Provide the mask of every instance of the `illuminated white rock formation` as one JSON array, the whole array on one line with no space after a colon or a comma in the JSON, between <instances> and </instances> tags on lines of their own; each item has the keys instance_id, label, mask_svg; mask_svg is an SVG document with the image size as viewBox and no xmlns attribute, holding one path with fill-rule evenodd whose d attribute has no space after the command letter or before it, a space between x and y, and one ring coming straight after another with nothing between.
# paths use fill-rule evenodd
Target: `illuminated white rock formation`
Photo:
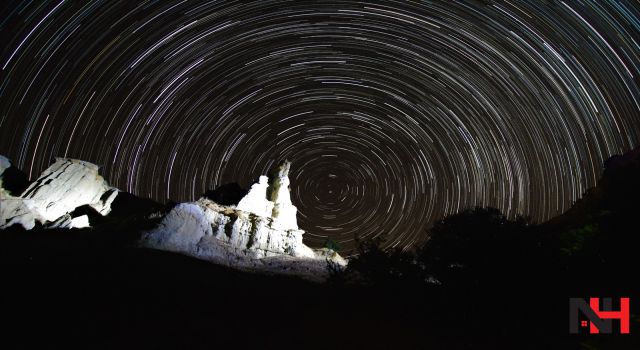
<instances>
[{"instance_id":1,"label":"illuminated white rock formation","mask_svg":"<svg viewBox=\"0 0 640 350\"><path fill-rule=\"evenodd\" d=\"M285 162L277 168L271 177L261 176L248 193L236 206L224 206L205 198L195 202L178 204L167 213L156 228L142 235L139 246L181 253L238 269L295 275L314 280L322 280L327 277L329 264L344 266L347 262L335 252L324 249L314 251L303 243L303 231L298 229L296 218L297 210L290 198L288 172L291 164ZM0 187L0 229L19 224L28 229L33 229L38 222L48 228L77 228L90 226L87 215L73 217L75 209L87 204L104 216L110 212L112 203L119 191L109 186L99 174L97 166L84 161L58 158L54 164L46 170L18 196L12 196ZM0 177L12 164L5 158L0 156Z\"/></svg>"},{"instance_id":2,"label":"illuminated white rock formation","mask_svg":"<svg viewBox=\"0 0 640 350\"><path fill-rule=\"evenodd\" d=\"M297 213L297 208L292 203L290 197L290 182L288 175L291 163L286 161L278 167L270 180L270 199L274 204L271 217L273 218L273 227L282 230L298 230L296 215Z\"/></svg>"},{"instance_id":3,"label":"illuminated white rock formation","mask_svg":"<svg viewBox=\"0 0 640 350\"><path fill-rule=\"evenodd\" d=\"M36 222L53 227L87 227L87 220L83 218L72 218L68 214L78 207L85 205L89 205L102 215L109 214L111 204L117 195L118 190L108 186L106 182L98 173L98 166L91 163L72 159L57 158L55 163L48 168L18 197L4 196L0 199L0 229L15 224L20 224L27 229L32 229Z\"/></svg>"},{"instance_id":4,"label":"illuminated white rock formation","mask_svg":"<svg viewBox=\"0 0 640 350\"><path fill-rule=\"evenodd\" d=\"M147 246L162 246L171 248L170 250L192 253L200 253L207 244L220 245L224 248L230 248L233 252L243 256L254 258L261 258L282 255L289 255L294 257L315 258L315 254L312 249L303 244L302 239L303 230L278 230L271 227L272 219L220 205L206 198L202 198L196 202L179 204L168 213L157 228L145 236L144 241Z\"/></svg>"},{"instance_id":5,"label":"illuminated white rock formation","mask_svg":"<svg viewBox=\"0 0 640 350\"><path fill-rule=\"evenodd\" d=\"M240 200L236 209L252 213L259 216L270 217L272 214L274 203L267 199L268 179L266 176L260 176L258 183L253 184L248 194Z\"/></svg>"},{"instance_id":6,"label":"illuminated white rock formation","mask_svg":"<svg viewBox=\"0 0 640 350\"><path fill-rule=\"evenodd\" d=\"M341 266L346 265L346 261L335 252L323 250L315 251L303 244L302 238L304 231L298 229L296 218L297 209L290 200L288 174L290 163L285 161L270 178L262 176L236 207L220 205L204 197L195 202L178 204L165 216L159 226L144 235L141 241L141 246L181 253L236 268L297 275L312 279L321 280L327 277L329 263Z\"/></svg>"}]
</instances>

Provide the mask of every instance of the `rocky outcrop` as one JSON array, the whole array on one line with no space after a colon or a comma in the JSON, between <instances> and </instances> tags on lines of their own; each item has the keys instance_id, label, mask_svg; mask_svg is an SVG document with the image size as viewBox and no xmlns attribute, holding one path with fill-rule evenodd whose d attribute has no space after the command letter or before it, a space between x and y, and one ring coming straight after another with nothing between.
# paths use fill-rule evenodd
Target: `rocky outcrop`
<instances>
[{"instance_id":1,"label":"rocky outcrop","mask_svg":"<svg viewBox=\"0 0 640 350\"><path fill-rule=\"evenodd\" d=\"M58 158L55 163L47 169L19 196L12 196L5 193L0 200L0 229L17 223L30 230L38 223L48 227L86 227L88 223L88 218L79 217L75 218L70 215L76 208L85 205L89 205L99 213L106 216L109 212L111 203L118 194L118 190L108 186L106 182L99 174L97 165L79 160Z\"/></svg>"},{"instance_id":2,"label":"rocky outcrop","mask_svg":"<svg viewBox=\"0 0 640 350\"><path fill-rule=\"evenodd\" d=\"M273 228L284 230L298 230L296 215L297 213L297 208L292 203L290 197L290 181L288 177L288 173L290 168L290 162L286 161L276 168L269 180L269 198L274 204L272 212L273 224Z\"/></svg>"},{"instance_id":3,"label":"rocky outcrop","mask_svg":"<svg viewBox=\"0 0 640 350\"><path fill-rule=\"evenodd\" d=\"M260 176L257 183L253 184L248 194L243 198L242 198L238 204L237 209L246 212L262 217L271 217L273 210L274 202L267 200L268 178L265 176Z\"/></svg>"},{"instance_id":4,"label":"rocky outcrop","mask_svg":"<svg viewBox=\"0 0 640 350\"><path fill-rule=\"evenodd\" d=\"M251 189L247 195L238 202L237 209L254 214L260 217L268 217L272 219L270 226L278 230L298 230L297 219L296 220L297 209L292 203L290 199L290 193L288 173L290 168L290 162L286 161L278 166L269 178L266 176L260 176L258 182L252 185Z\"/></svg>"},{"instance_id":5,"label":"rocky outcrop","mask_svg":"<svg viewBox=\"0 0 640 350\"><path fill-rule=\"evenodd\" d=\"M315 253L302 242L303 230L280 230L273 227L273 218L262 216L230 207L222 206L208 199L202 198L196 202L179 204L168 213L157 228L144 236L143 245L175 251L188 253L195 256L199 255L205 245L219 245L223 248L231 248L234 253L251 258L261 258L279 255L287 255L304 258L315 258Z\"/></svg>"},{"instance_id":6,"label":"rocky outcrop","mask_svg":"<svg viewBox=\"0 0 640 350\"><path fill-rule=\"evenodd\" d=\"M345 266L347 262L335 252L324 250L315 251L303 244L303 230L298 229L296 218L297 209L291 202L290 198L288 174L290 163L286 162L277 168L270 178L262 175L245 197L240 200L237 206L223 206L206 198L190 203L182 203L173 208L164 218L159 226L144 235L140 244L146 247L177 252L236 268L248 270L300 275L312 279L322 280L328 275L328 265Z\"/></svg>"},{"instance_id":7,"label":"rocky outcrop","mask_svg":"<svg viewBox=\"0 0 640 350\"><path fill-rule=\"evenodd\" d=\"M312 250L303 243L303 231L298 228L296 217L297 211L290 198L288 171L290 167L289 161L282 164L269 176L261 176L244 197L237 199L243 191L238 185L209 194L228 203L237 202L236 204L223 205L205 197L195 202L178 204L167 212L163 209L158 211L160 204L125 193L119 194L117 189L109 186L98 172L98 166L79 160L58 158L55 163L46 170L17 197L0 187L0 229L18 224L29 230L40 224L47 228L78 228L87 227L94 222L98 223L115 207L111 221L130 218L132 214L138 213L137 218L155 227L142 233L138 246L180 253L238 269L296 275L314 280L322 280L327 277L330 264L337 267L346 265L346 261L332 250ZM12 165L3 156L0 160L0 176Z\"/></svg>"}]
</instances>

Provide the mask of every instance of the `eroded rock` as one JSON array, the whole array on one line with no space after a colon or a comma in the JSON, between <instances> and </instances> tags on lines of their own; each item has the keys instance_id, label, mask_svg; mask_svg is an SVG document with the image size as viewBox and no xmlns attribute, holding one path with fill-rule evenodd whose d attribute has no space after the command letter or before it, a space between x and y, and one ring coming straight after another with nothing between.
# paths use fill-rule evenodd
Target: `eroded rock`
<instances>
[{"instance_id":1,"label":"eroded rock","mask_svg":"<svg viewBox=\"0 0 640 350\"><path fill-rule=\"evenodd\" d=\"M346 266L346 261L335 252L327 250L313 250L303 243L303 230L298 229L296 218L297 210L290 198L288 171L291 163L285 162L277 168L270 178L262 175L245 197L240 200L237 206L224 206L204 197L195 202L178 204L165 216L159 226L143 235L141 246L181 253L236 268L249 270L298 275L315 280L323 280L328 276L328 263L338 266Z\"/></svg>"},{"instance_id":2,"label":"eroded rock","mask_svg":"<svg viewBox=\"0 0 640 350\"><path fill-rule=\"evenodd\" d=\"M291 202L288 176L290 162L282 163L269 177L261 176L244 197L217 195L232 205L223 205L204 197L195 202L178 204L165 215L163 210L151 212L159 203L141 199L126 193L116 201L119 191L109 186L98 172L98 165L78 160L57 158L55 163L46 170L17 197L0 188L0 229L19 223L26 229L33 229L38 222L46 228L76 228L89 227L91 219L99 223L101 217L111 212L111 204L115 205L114 218L124 218L138 212L151 223L157 215L162 218L156 227L143 233L139 242L140 246L184 254L242 270L268 272L294 275L320 281L328 276L330 263L334 266L345 266L347 262L334 251L325 249L314 251L303 243L303 231L298 228L296 219L297 209ZM5 158L0 158L0 175L12 166ZM242 193L236 189L233 193Z\"/></svg>"},{"instance_id":3,"label":"eroded rock","mask_svg":"<svg viewBox=\"0 0 640 350\"><path fill-rule=\"evenodd\" d=\"M102 215L107 215L110 210L110 205L118 194L118 190L109 186L98 172L98 166L88 162L72 159L57 158L55 163L48 168L19 196L12 196L2 195L0 209L0 228L8 227L14 224L20 224L26 229L32 229L37 221L45 226L60 227L86 227L87 222L83 219L77 219L69 216L76 208L85 205L89 205Z\"/></svg>"}]
</instances>

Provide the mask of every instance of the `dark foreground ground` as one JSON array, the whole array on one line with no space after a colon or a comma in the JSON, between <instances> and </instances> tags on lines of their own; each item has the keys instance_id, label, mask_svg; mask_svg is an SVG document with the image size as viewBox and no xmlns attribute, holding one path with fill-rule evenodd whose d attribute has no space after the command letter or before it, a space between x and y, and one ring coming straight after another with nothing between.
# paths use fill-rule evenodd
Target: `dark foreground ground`
<instances>
[{"instance_id":1,"label":"dark foreground ground","mask_svg":"<svg viewBox=\"0 0 640 350\"><path fill-rule=\"evenodd\" d=\"M37 233L6 231L0 238L0 313L2 321L0 348L11 349L38 347L66 349L80 347L85 349L164 348L190 349L239 348L273 348L428 349L506 348L521 349L640 349L637 305L640 299L632 299L632 335L568 335L568 297L608 294L615 297L630 290L613 290L606 280L591 282L594 290L571 290L572 281L555 281L547 276L532 276L526 281L505 275L505 282L495 287L462 288L398 283L378 287L337 284L314 284L295 279L242 273L179 255L107 244L81 230Z\"/></svg>"}]
</instances>

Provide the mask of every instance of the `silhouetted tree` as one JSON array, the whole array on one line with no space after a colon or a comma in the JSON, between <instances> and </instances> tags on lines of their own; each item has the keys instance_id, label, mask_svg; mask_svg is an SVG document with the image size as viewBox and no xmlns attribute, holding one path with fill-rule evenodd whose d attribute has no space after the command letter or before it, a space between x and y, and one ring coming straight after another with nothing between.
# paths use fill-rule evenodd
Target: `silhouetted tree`
<instances>
[{"instance_id":1,"label":"silhouetted tree","mask_svg":"<svg viewBox=\"0 0 640 350\"><path fill-rule=\"evenodd\" d=\"M419 252L419 259L425 265L426 269L434 273L438 279L446 281L455 278L492 279L506 277L510 273L515 271L517 266L522 264L522 254L530 248L529 231L529 225L523 217L511 221L498 210L493 208L475 208L452 215L436 223L430 231L430 238Z\"/></svg>"}]
</instances>

